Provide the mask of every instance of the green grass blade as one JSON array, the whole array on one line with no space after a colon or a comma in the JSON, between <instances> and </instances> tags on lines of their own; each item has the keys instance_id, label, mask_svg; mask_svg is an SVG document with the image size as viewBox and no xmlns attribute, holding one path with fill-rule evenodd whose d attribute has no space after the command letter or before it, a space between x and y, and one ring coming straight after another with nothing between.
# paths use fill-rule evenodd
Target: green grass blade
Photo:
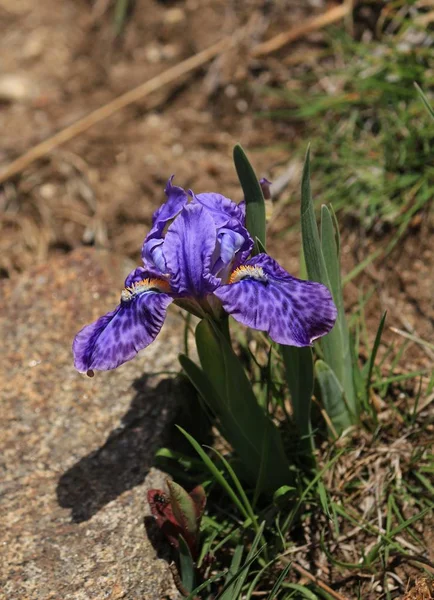
<instances>
[{"instance_id":1,"label":"green grass blade","mask_svg":"<svg viewBox=\"0 0 434 600\"><path fill-rule=\"evenodd\" d=\"M197 600L198 595L201 591L205 589L211 584L226 576L227 572L226 571L222 571L217 573L195 588L189 595L186 599L187 600Z\"/></svg>"},{"instance_id":2,"label":"green grass blade","mask_svg":"<svg viewBox=\"0 0 434 600\"><path fill-rule=\"evenodd\" d=\"M434 120L434 110L430 103L428 99L420 87L415 81L414 83L415 87L422 101L430 115Z\"/></svg>"},{"instance_id":3,"label":"green grass blade","mask_svg":"<svg viewBox=\"0 0 434 600\"><path fill-rule=\"evenodd\" d=\"M256 587L259 582L262 578L266 570L274 563L276 559L273 559L263 566L255 576L253 580L251 582L247 592L245 596L245 600L251 600L253 595L256 590Z\"/></svg>"},{"instance_id":4,"label":"green grass blade","mask_svg":"<svg viewBox=\"0 0 434 600\"><path fill-rule=\"evenodd\" d=\"M325 465L315 476L304 489L302 494L286 519L282 528L282 530L285 534L289 531L295 519L300 508L307 497L310 491L338 459L339 459L343 452L342 450L337 452L335 456L325 464Z\"/></svg>"},{"instance_id":5,"label":"green grass blade","mask_svg":"<svg viewBox=\"0 0 434 600\"><path fill-rule=\"evenodd\" d=\"M177 427L190 443L205 464L216 481L226 492L245 519L250 521L250 518L243 504L220 471L194 438L187 433L184 429L177 425Z\"/></svg>"},{"instance_id":6,"label":"green grass blade","mask_svg":"<svg viewBox=\"0 0 434 600\"><path fill-rule=\"evenodd\" d=\"M246 560L248 562L255 559L258 555L257 549L261 540L263 540L263 533L265 525L265 522L262 522L257 532L247 555ZM242 588L246 579L248 574L248 570L247 569L242 572L236 584L234 592L234 598L238 598L240 596ZM262 547L263 550L267 548L265 542ZM231 596L228 600L232 600Z\"/></svg>"},{"instance_id":7,"label":"green grass blade","mask_svg":"<svg viewBox=\"0 0 434 600\"><path fill-rule=\"evenodd\" d=\"M259 253L267 253L266 250L265 246L264 246L261 241L258 237L254 238L256 239L257 248Z\"/></svg>"},{"instance_id":8,"label":"green grass blade","mask_svg":"<svg viewBox=\"0 0 434 600\"><path fill-rule=\"evenodd\" d=\"M373 370L383 331L387 314L387 311L385 311L380 321L379 327L378 327L372 351L369 359L365 382L365 390L366 402L369 402L369 397Z\"/></svg>"},{"instance_id":9,"label":"green grass blade","mask_svg":"<svg viewBox=\"0 0 434 600\"><path fill-rule=\"evenodd\" d=\"M319 600L317 595L316 595L303 585L294 583L288 583L284 584L285 588L294 590L298 592L301 596L297 597L300 598L304 598L308 600Z\"/></svg>"},{"instance_id":10,"label":"green grass blade","mask_svg":"<svg viewBox=\"0 0 434 600\"><path fill-rule=\"evenodd\" d=\"M115 4L114 13L114 25L115 35L118 36L121 34L125 26L127 20L130 0L117 0Z\"/></svg>"},{"instance_id":11,"label":"green grass blade","mask_svg":"<svg viewBox=\"0 0 434 600\"><path fill-rule=\"evenodd\" d=\"M365 268L371 264L377 258L384 252L383 248L379 248L370 254L347 274L343 278L343 284L344 286L351 281L361 273L365 270Z\"/></svg>"},{"instance_id":12,"label":"green grass blade","mask_svg":"<svg viewBox=\"0 0 434 600\"><path fill-rule=\"evenodd\" d=\"M234 576L239 573L240 566L244 550L244 544L238 544L235 548L225 582L225 591L220 594L220 600L231 600L236 599L235 588L236 580Z\"/></svg>"},{"instance_id":13,"label":"green grass blade","mask_svg":"<svg viewBox=\"0 0 434 600\"><path fill-rule=\"evenodd\" d=\"M264 196L258 179L241 145L237 144L234 148L233 153L234 162L238 177L244 193L246 204L246 227L253 239L258 238L262 248L266 248L266 216ZM256 253L258 253L258 246L256 243Z\"/></svg>"},{"instance_id":14,"label":"green grass blade","mask_svg":"<svg viewBox=\"0 0 434 600\"><path fill-rule=\"evenodd\" d=\"M237 581L243 574L244 571L247 571L247 574L251 566L260 554L264 548L260 548L250 559L245 562L242 566L230 579L225 585L219 594L215 598L214 600L222 600L223 596L227 589L230 589L233 583ZM232 596L228 596L226 600L238 600L236 596L230 595Z\"/></svg>"},{"instance_id":15,"label":"green grass blade","mask_svg":"<svg viewBox=\"0 0 434 600\"><path fill-rule=\"evenodd\" d=\"M222 462L225 468L229 474L233 482L238 493L238 497L240 498L244 505L246 512L249 516L255 528L256 532L260 529L257 523L257 519L253 509L252 505L249 500L239 479L229 463L221 453L217 449L210 447L209 449L213 451L219 458Z\"/></svg>"},{"instance_id":16,"label":"green grass blade","mask_svg":"<svg viewBox=\"0 0 434 600\"><path fill-rule=\"evenodd\" d=\"M274 600L279 592L284 581L287 576L289 571L291 567L291 563L289 563L282 571L276 581L269 595L267 600Z\"/></svg>"},{"instance_id":17,"label":"green grass blade","mask_svg":"<svg viewBox=\"0 0 434 600\"><path fill-rule=\"evenodd\" d=\"M425 369L421 369L399 375L391 376L380 380L377 385L379 386L384 386L388 385L392 383L396 383L421 376L428 376L432 373L432 369L427 368Z\"/></svg>"}]
</instances>

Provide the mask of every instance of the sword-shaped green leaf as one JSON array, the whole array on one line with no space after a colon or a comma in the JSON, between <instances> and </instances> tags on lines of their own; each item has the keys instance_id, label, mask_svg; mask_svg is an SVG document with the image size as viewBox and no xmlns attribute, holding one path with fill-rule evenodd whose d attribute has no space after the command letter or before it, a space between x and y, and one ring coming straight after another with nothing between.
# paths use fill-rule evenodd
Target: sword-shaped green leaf
<instances>
[{"instance_id":1,"label":"sword-shaped green leaf","mask_svg":"<svg viewBox=\"0 0 434 600\"><path fill-rule=\"evenodd\" d=\"M348 332L344 312L340 279L339 244L338 232L334 229L332 216L326 208L322 213L323 222L321 227L322 239L320 238L316 221L310 186L310 166L309 161L310 155L308 150L303 171L302 180L301 219L303 249L307 272L309 279L322 283L327 286L332 293L338 309L338 317L335 325L331 332L322 338L320 344L325 361L344 390L346 399L344 405L342 399L340 413L349 411L349 417L354 418L358 413L357 401L354 388L351 356Z\"/></svg>"},{"instance_id":2,"label":"sword-shaped green leaf","mask_svg":"<svg viewBox=\"0 0 434 600\"><path fill-rule=\"evenodd\" d=\"M351 341L347 324L345 313L342 290L340 257L339 253L340 245L339 232L336 226L336 222L327 206L323 205L321 208L321 248L325 263L330 284L330 288L338 313L336 328L340 338L340 358L342 367L340 380L345 392L348 404L352 415L357 416L360 411L359 403L355 392L351 346ZM331 361L331 356L325 353L326 362Z\"/></svg>"},{"instance_id":3,"label":"sword-shaped green leaf","mask_svg":"<svg viewBox=\"0 0 434 600\"><path fill-rule=\"evenodd\" d=\"M318 360L315 364L315 371L320 389L322 403L327 414L332 424L331 433L339 435L352 424L351 416L347 406L344 389L331 368L323 360Z\"/></svg>"},{"instance_id":4,"label":"sword-shaped green leaf","mask_svg":"<svg viewBox=\"0 0 434 600\"><path fill-rule=\"evenodd\" d=\"M311 401L314 383L313 362L312 351L310 347L299 348L290 346L280 345L282 355L285 367L286 380L290 391L294 422L301 441L301 447L306 455L312 457L313 441L310 416L311 410Z\"/></svg>"},{"instance_id":5,"label":"sword-shaped green leaf","mask_svg":"<svg viewBox=\"0 0 434 600\"><path fill-rule=\"evenodd\" d=\"M241 186L243 190L246 204L246 227L255 242L254 254L259 253L266 245L266 214L264 197L260 183L241 145L237 144L234 148L233 155L235 166ZM259 244L255 240L259 239Z\"/></svg>"},{"instance_id":6,"label":"sword-shaped green leaf","mask_svg":"<svg viewBox=\"0 0 434 600\"><path fill-rule=\"evenodd\" d=\"M269 417L259 405L243 367L230 345L218 328L210 321L205 319L196 327L196 341L202 368L213 389L212 397L213 409L220 422L222 431L238 455L246 471L251 484L256 485L260 478L261 488L273 492L279 487L291 481L290 471L279 432Z\"/></svg>"},{"instance_id":7,"label":"sword-shaped green leaf","mask_svg":"<svg viewBox=\"0 0 434 600\"><path fill-rule=\"evenodd\" d=\"M194 589L195 585L195 569L194 562L192 557L187 543L182 536L179 536L179 558L181 577L182 583L185 590L189 593Z\"/></svg>"}]
</instances>

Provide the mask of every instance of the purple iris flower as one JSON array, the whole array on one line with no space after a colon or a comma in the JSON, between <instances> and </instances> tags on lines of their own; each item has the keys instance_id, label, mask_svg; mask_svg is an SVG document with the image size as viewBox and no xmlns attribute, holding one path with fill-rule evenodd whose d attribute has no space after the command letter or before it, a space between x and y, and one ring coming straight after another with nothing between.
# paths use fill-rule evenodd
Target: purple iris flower
<instances>
[{"instance_id":1,"label":"purple iris flower","mask_svg":"<svg viewBox=\"0 0 434 600\"><path fill-rule=\"evenodd\" d=\"M298 279L291 276L274 260L265 253L249 258L254 243L245 227L245 203L238 204L217 193L195 194L172 184L173 176L165 188L167 200L153 215L152 228L144 242L142 250L143 267L138 267L127 276L118 307L79 331L73 343L75 367L81 372L113 369L131 359L154 340L162 327L169 304L173 302L199 317L209 316L218 320L227 313L244 325L267 332L273 341L283 344L297 346L310 346L313 341L329 332L335 323L337 312L329 290L322 284Z\"/></svg>"}]
</instances>

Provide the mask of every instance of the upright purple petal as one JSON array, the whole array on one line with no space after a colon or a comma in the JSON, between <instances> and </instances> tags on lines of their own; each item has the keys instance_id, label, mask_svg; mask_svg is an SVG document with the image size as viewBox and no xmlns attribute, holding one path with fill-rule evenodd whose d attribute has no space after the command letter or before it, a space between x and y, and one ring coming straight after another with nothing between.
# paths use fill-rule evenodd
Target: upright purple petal
<instances>
[{"instance_id":1,"label":"upright purple petal","mask_svg":"<svg viewBox=\"0 0 434 600\"><path fill-rule=\"evenodd\" d=\"M174 176L172 175L169 179L164 190L167 197L166 202L159 207L153 214L152 223L153 228L157 226L165 225L169 221L176 217L188 201L188 196L183 188L173 185L172 183Z\"/></svg>"},{"instance_id":2,"label":"upright purple petal","mask_svg":"<svg viewBox=\"0 0 434 600\"><path fill-rule=\"evenodd\" d=\"M121 296L121 301L117 308L103 316L93 323L84 327L76 336L73 343L74 364L78 371L83 372L113 369L134 357L141 350L148 346L156 337L160 331L164 321L168 305L172 302L172 297L163 291L169 289L168 282L158 279L142 278L150 274L143 269L139 268L134 271L127 277L126 286Z\"/></svg>"},{"instance_id":3,"label":"upright purple petal","mask_svg":"<svg viewBox=\"0 0 434 600\"><path fill-rule=\"evenodd\" d=\"M337 315L337 311L328 288L320 283L300 280L291 276L274 260L266 254L259 254L234 271L228 285L221 286L213 293L221 300L225 310L241 323L254 329L268 332L272 340L278 343L295 346L309 346L316 339L328 333L334 325Z\"/></svg>"},{"instance_id":4,"label":"upright purple petal","mask_svg":"<svg viewBox=\"0 0 434 600\"><path fill-rule=\"evenodd\" d=\"M163 274L167 274L167 268L163 252L163 246L164 240L163 236L158 238L150 239L146 239L143 245L142 250L142 258L144 263L148 269L155 268L159 273Z\"/></svg>"},{"instance_id":5,"label":"upright purple petal","mask_svg":"<svg viewBox=\"0 0 434 600\"><path fill-rule=\"evenodd\" d=\"M220 280L212 275L210 271L212 257L216 244L216 227L213 219L209 211L200 205L192 203L184 207L180 214L170 226L166 234L163 250L170 279L171 286L175 293L184 296L200 297L212 292L219 285Z\"/></svg>"},{"instance_id":6,"label":"upright purple petal","mask_svg":"<svg viewBox=\"0 0 434 600\"><path fill-rule=\"evenodd\" d=\"M237 252L243 247L246 242L246 238L241 233L229 228L221 228L218 232L218 240L220 247L220 257L224 265L229 264L234 258Z\"/></svg>"},{"instance_id":7,"label":"upright purple petal","mask_svg":"<svg viewBox=\"0 0 434 600\"><path fill-rule=\"evenodd\" d=\"M244 225L245 213L241 207L231 200L218 193L202 193L197 195L193 195L194 201L205 207L212 215L214 219L216 227L219 228L225 226L231 219L235 219Z\"/></svg>"},{"instance_id":8,"label":"upright purple petal","mask_svg":"<svg viewBox=\"0 0 434 600\"><path fill-rule=\"evenodd\" d=\"M247 259L250 254L253 247L253 242L247 230L241 223L234 219L228 222L227 226L217 230L217 242L212 261L212 273L219 276L223 281L227 281L231 271Z\"/></svg>"},{"instance_id":9,"label":"upright purple petal","mask_svg":"<svg viewBox=\"0 0 434 600\"><path fill-rule=\"evenodd\" d=\"M152 218L152 227L145 239L142 248L142 258L144 263L147 268L155 268L162 273L166 273L165 266L160 247L163 242L163 232L167 224L177 216L188 201L188 196L184 189L172 184L174 176L172 175L166 184L165 193L167 197L166 202L155 211Z\"/></svg>"}]
</instances>

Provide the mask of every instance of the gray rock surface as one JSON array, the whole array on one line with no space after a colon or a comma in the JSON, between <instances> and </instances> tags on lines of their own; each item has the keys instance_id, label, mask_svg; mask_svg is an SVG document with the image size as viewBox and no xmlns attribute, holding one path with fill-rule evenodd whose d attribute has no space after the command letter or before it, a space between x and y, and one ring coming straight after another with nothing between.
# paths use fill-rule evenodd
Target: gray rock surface
<instances>
[{"instance_id":1,"label":"gray rock surface","mask_svg":"<svg viewBox=\"0 0 434 600\"><path fill-rule=\"evenodd\" d=\"M166 561L159 559L146 533L144 518L149 512L146 500L146 489L164 486L164 474L152 468L154 453L168 429L176 405L174 384L153 372L177 368L177 354L181 350L183 325L175 310L171 311L157 340L136 359L112 372L98 373L92 379L77 373L72 366L71 341L79 328L116 305L129 264L109 254L90 249L74 251L14 280L1 282L0 291L0 384L1 390L0 417L0 504L1 524L0 598L10 600L41 600L134 599L157 600L177 597Z\"/></svg>"}]
</instances>

